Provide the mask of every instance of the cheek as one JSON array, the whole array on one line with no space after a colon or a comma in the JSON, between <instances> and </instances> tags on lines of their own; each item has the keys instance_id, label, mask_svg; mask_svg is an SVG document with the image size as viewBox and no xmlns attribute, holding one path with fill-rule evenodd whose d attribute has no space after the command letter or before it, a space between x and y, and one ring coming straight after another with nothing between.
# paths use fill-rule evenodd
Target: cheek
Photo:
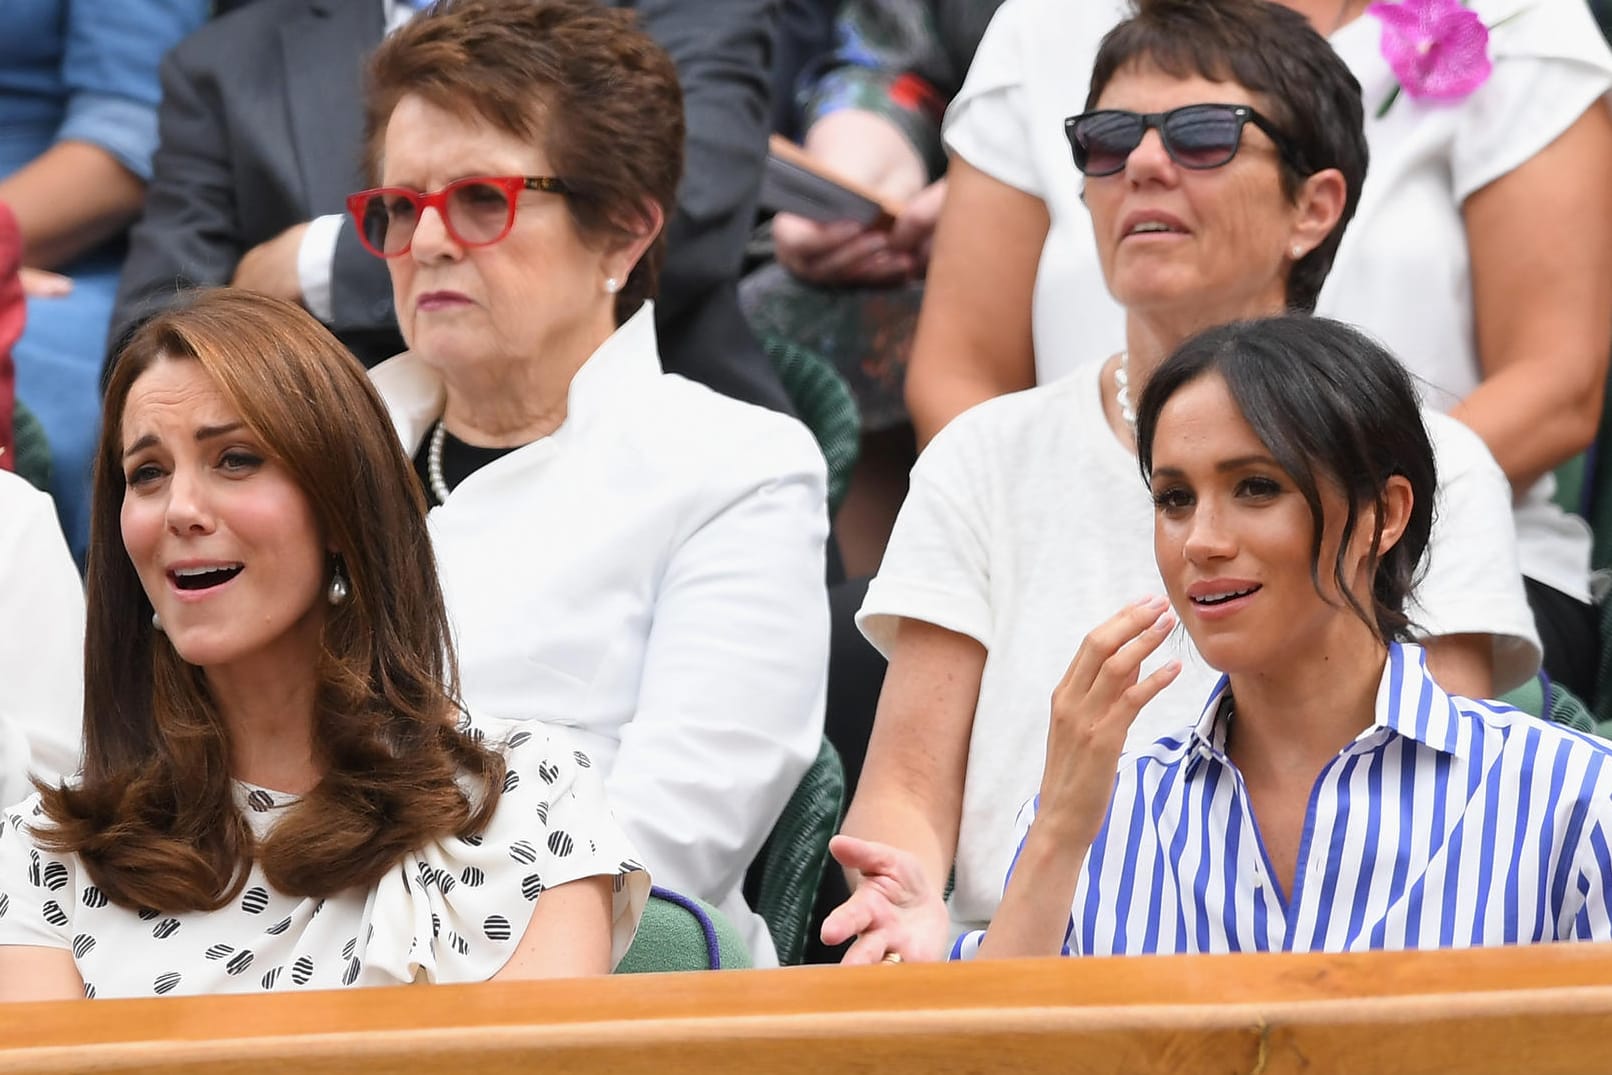
<instances>
[{"instance_id":1,"label":"cheek","mask_svg":"<svg viewBox=\"0 0 1612 1075\"><path fill-rule=\"evenodd\" d=\"M161 530L162 522L160 509L155 502L126 496L120 508L119 520L121 535L126 552L138 570L151 555Z\"/></svg>"}]
</instances>

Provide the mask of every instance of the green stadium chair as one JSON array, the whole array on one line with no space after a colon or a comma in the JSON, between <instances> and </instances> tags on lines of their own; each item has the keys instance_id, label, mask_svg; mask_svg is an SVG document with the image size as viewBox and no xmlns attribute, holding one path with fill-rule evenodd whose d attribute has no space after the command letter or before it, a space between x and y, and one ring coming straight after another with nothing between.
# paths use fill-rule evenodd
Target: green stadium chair
<instances>
[{"instance_id":1,"label":"green stadium chair","mask_svg":"<svg viewBox=\"0 0 1612 1075\"><path fill-rule=\"evenodd\" d=\"M616 974L654 973L749 968L752 964L747 948L730 921L720 911L702 901L654 886L632 944L615 969Z\"/></svg>"},{"instance_id":2,"label":"green stadium chair","mask_svg":"<svg viewBox=\"0 0 1612 1075\"><path fill-rule=\"evenodd\" d=\"M826 460L828 473L828 502L831 517L841 504L848 489L860 448L861 422L855 399L845 381L830 363L812 351L777 338L769 337L762 341L763 347L779 374L784 387L801 419L813 433Z\"/></svg>"},{"instance_id":3,"label":"green stadium chair","mask_svg":"<svg viewBox=\"0 0 1612 1075\"><path fill-rule=\"evenodd\" d=\"M825 737L817 757L801 781L757 857L753 870L759 883L753 907L767 924L782 966L800 964L806 946L810 922L823 876L829 860L828 843L842 820L845 795L844 771L837 752Z\"/></svg>"}]
</instances>

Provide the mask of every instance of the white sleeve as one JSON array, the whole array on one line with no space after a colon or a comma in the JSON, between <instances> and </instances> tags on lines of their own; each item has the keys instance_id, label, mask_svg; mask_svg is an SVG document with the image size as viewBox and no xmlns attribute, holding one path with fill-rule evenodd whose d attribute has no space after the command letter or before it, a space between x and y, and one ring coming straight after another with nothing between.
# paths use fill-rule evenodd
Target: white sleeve
<instances>
[{"instance_id":1,"label":"white sleeve","mask_svg":"<svg viewBox=\"0 0 1612 1075\"><path fill-rule=\"evenodd\" d=\"M328 323L333 316L332 287L333 262L344 217L340 214L329 214L317 217L310 221L299 246L297 257L297 272L305 308L322 322Z\"/></svg>"},{"instance_id":2,"label":"white sleeve","mask_svg":"<svg viewBox=\"0 0 1612 1075\"><path fill-rule=\"evenodd\" d=\"M22 767L0 772L0 790L9 796L4 806L27 793L25 769L49 781L69 776L79 769L82 740L84 605L83 589L49 498L9 472L0 472L0 607L5 610L3 622L19 628L0 649L0 733L14 745L21 739L28 741L26 756L16 759Z\"/></svg>"},{"instance_id":3,"label":"white sleeve","mask_svg":"<svg viewBox=\"0 0 1612 1075\"><path fill-rule=\"evenodd\" d=\"M888 658L900 618L920 620L971 637L987 648L992 644L993 624L989 587L992 532L989 483L985 479L987 445L977 433L980 411L976 408L953 419L928 445L918 459L877 575L871 580L856 621L866 638Z\"/></svg>"},{"instance_id":4,"label":"white sleeve","mask_svg":"<svg viewBox=\"0 0 1612 1075\"><path fill-rule=\"evenodd\" d=\"M942 131L946 147L974 167L1005 184L1038 197L1046 197L1033 155L1034 142L1029 128L1030 108L1023 82L1025 35L1035 29L1028 24L1031 8L1027 0L1008 0L996 11L976 51L964 83L947 110Z\"/></svg>"},{"instance_id":5,"label":"white sleeve","mask_svg":"<svg viewBox=\"0 0 1612 1075\"><path fill-rule=\"evenodd\" d=\"M782 418L768 421L743 453L752 475L710 496L697 523L671 555L655 603L634 716L621 729L619 751L606 781L611 807L658 883L715 903L734 891L818 751L823 730L829 631L824 552L827 529L824 459L803 425Z\"/></svg>"},{"instance_id":6,"label":"white sleeve","mask_svg":"<svg viewBox=\"0 0 1612 1075\"><path fill-rule=\"evenodd\" d=\"M33 813L38 803L37 795L0 814L0 946L19 946L70 949L72 940L71 915L74 910L73 858L40 851L25 826L41 820Z\"/></svg>"},{"instance_id":7,"label":"white sleeve","mask_svg":"<svg viewBox=\"0 0 1612 1075\"><path fill-rule=\"evenodd\" d=\"M1450 160L1453 190L1458 201L1526 162L1555 140L1612 86L1612 54L1583 0L1489 0L1476 6L1487 24L1494 25L1490 40L1494 64L1492 76L1461 107Z\"/></svg>"},{"instance_id":8,"label":"white sleeve","mask_svg":"<svg viewBox=\"0 0 1612 1075\"><path fill-rule=\"evenodd\" d=\"M1525 591L1518 559L1510 484L1478 436L1459 421L1435 412L1423 413L1435 450L1439 484L1433 526L1421 577L1417 583L1408 613L1419 640L1455 634L1488 634L1494 641L1494 691L1497 695L1521 685L1538 670L1543 652Z\"/></svg>"}]
</instances>

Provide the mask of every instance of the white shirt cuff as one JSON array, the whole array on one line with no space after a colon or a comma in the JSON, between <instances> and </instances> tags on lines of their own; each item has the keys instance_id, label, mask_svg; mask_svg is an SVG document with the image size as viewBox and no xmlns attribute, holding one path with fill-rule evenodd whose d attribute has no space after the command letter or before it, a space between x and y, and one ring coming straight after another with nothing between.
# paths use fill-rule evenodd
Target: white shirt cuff
<instances>
[{"instance_id":1,"label":"white shirt cuff","mask_svg":"<svg viewBox=\"0 0 1612 1075\"><path fill-rule=\"evenodd\" d=\"M333 263L340 231L344 219L341 214L330 214L317 217L310 221L302 237L297 256L297 272L305 307L319 320L328 324L333 319L332 286Z\"/></svg>"}]
</instances>

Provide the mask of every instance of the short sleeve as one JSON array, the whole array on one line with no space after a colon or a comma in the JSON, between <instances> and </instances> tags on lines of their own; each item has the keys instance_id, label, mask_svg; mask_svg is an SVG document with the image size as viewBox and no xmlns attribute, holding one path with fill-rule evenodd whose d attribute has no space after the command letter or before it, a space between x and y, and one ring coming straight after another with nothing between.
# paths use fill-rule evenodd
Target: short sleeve
<instances>
[{"instance_id":1,"label":"short sleeve","mask_svg":"<svg viewBox=\"0 0 1612 1075\"><path fill-rule=\"evenodd\" d=\"M1461 106L1450 161L1452 186L1458 202L1531 159L1555 140L1612 87L1612 55L1583 0L1492 0L1475 5L1492 31L1490 41L1494 67L1490 79Z\"/></svg>"},{"instance_id":2,"label":"short sleeve","mask_svg":"<svg viewBox=\"0 0 1612 1075\"><path fill-rule=\"evenodd\" d=\"M490 824L479 836L443 839L405 857L377 886L370 918L375 934L368 947L368 967L394 981L408 983L420 976L437 983L485 981L500 971L517 949L544 892L571 881L598 876L613 878L611 962L619 961L630 944L649 894L650 878L606 805L602 783L591 759L555 730L478 721L476 728L503 748L507 764L502 793Z\"/></svg>"},{"instance_id":3,"label":"short sleeve","mask_svg":"<svg viewBox=\"0 0 1612 1075\"><path fill-rule=\"evenodd\" d=\"M1026 70L1025 35L1034 31L1028 23L1032 6L1024 0L1006 0L996 13L981 40L963 84L947 110L942 132L947 149L994 179L1042 199L1046 195L1033 157L1033 139L1027 125L1031 113L1022 73Z\"/></svg>"},{"instance_id":4,"label":"short sleeve","mask_svg":"<svg viewBox=\"0 0 1612 1075\"><path fill-rule=\"evenodd\" d=\"M970 637L989 649L993 635L990 597L991 501L982 418L990 403L962 414L946 426L920 454L876 578L872 579L856 621L866 638L888 658L900 618L921 620Z\"/></svg>"},{"instance_id":5,"label":"short sleeve","mask_svg":"<svg viewBox=\"0 0 1612 1075\"><path fill-rule=\"evenodd\" d=\"M1522 580L1513 520L1511 486L1479 437L1459 421L1430 411L1424 415L1435 451L1439 482L1432 532L1408 613L1418 640L1458 634L1488 634L1493 640L1495 694L1518 687L1538 670L1542 650Z\"/></svg>"},{"instance_id":6,"label":"short sleeve","mask_svg":"<svg viewBox=\"0 0 1612 1075\"><path fill-rule=\"evenodd\" d=\"M0 946L24 946L66 949L72 948L71 922L74 863L69 859L40 850L27 827L38 820L39 799L37 794L0 815Z\"/></svg>"}]
</instances>

